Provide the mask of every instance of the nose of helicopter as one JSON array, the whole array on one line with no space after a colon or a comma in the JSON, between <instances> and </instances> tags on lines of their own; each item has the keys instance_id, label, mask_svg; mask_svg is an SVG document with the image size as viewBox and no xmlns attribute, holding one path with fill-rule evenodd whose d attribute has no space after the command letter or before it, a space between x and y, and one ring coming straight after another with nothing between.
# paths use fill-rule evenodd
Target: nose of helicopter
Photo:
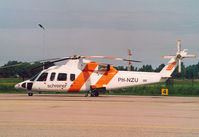
<instances>
[{"instance_id":1,"label":"nose of helicopter","mask_svg":"<svg viewBox=\"0 0 199 137\"><path fill-rule=\"evenodd\" d=\"M14 86L15 88L16 89L26 89L26 82L20 82L22 83L18 83Z\"/></svg>"},{"instance_id":2,"label":"nose of helicopter","mask_svg":"<svg viewBox=\"0 0 199 137\"><path fill-rule=\"evenodd\" d=\"M14 87L17 89L21 89L30 90L28 91L32 90L33 82L29 81L31 80L27 80L20 83L17 83Z\"/></svg>"},{"instance_id":3,"label":"nose of helicopter","mask_svg":"<svg viewBox=\"0 0 199 137\"><path fill-rule=\"evenodd\" d=\"M14 86L16 90L17 89L20 89L20 84L19 83Z\"/></svg>"}]
</instances>

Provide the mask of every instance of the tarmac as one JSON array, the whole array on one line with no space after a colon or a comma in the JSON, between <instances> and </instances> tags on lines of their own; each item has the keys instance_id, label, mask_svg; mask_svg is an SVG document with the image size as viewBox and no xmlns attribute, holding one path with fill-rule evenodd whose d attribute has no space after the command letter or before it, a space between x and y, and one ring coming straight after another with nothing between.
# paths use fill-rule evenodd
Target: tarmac
<instances>
[{"instance_id":1,"label":"tarmac","mask_svg":"<svg viewBox=\"0 0 199 137\"><path fill-rule=\"evenodd\" d=\"M0 94L0 137L199 137L199 97L180 97L158 96L130 96L108 95L102 95L98 97L84 97L84 95L50 94L39 94L32 96L28 96L25 94Z\"/></svg>"}]
</instances>

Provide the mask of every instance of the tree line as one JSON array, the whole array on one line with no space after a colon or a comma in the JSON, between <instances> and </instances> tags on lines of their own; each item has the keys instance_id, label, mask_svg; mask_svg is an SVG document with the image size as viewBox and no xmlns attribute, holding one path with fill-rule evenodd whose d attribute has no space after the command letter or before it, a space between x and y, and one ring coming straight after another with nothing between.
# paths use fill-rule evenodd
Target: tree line
<instances>
[{"instance_id":1,"label":"tree line","mask_svg":"<svg viewBox=\"0 0 199 137\"><path fill-rule=\"evenodd\" d=\"M4 67L6 68L0 68L0 78L15 78L19 77L24 79L25 78L30 78L34 76L38 73L42 71L42 67L38 67L38 66L42 66L42 63L38 62L30 63L25 62L11 61L7 61L9 62L2 67ZM45 68L47 68L54 65L55 64L47 64L46 62ZM14 67L9 67L9 66L13 66ZM6 67L7 66L7 69Z\"/></svg>"},{"instance_id":2,"label":"tree line","mask_svg":"<svg viewBox=\"0 0 199 137\"><path fill-rule=\"evenodd\" d=\"M14 61L9 61L8 63L3 66L10 66L18 64L22 64L14 67L2 68L0 70L0 78L14 78L18 77L25 78L30 78L32 77L41 71L42 71L42 67L35 69L33 69L37 67L42 65L40 62L30 63ZM187 66L186 68L182 62L182 71L179 75L178 71L178 67L171 76L175 79L199 79L199 62L196 64ZM157 68L153 69L152 65L147 65L144 65L140 68L135 67L131 66L131 71L135 71L150 72L160 72L165 65L164 64L160 64ZM128 67L124 66L117 66L116 69L126 71ZM55 64L49 64L45 66L47 68Z\"/></svg>"}]
</instances>

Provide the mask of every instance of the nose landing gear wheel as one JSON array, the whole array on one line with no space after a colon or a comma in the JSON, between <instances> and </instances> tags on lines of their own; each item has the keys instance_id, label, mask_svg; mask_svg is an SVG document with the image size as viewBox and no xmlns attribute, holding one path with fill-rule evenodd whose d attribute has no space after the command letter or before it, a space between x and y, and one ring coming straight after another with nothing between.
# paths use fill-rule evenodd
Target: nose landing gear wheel
<instances>
[{"instance_id":1,"label":"nose landing gear wheel","mask_svg":"<svg viewBox=\"0 0 199 137\"><path fill-rule=\"evenodd\" d=\"M28 96L33 96L33 93L28 93Z\"/></svg>"}]
</instances>

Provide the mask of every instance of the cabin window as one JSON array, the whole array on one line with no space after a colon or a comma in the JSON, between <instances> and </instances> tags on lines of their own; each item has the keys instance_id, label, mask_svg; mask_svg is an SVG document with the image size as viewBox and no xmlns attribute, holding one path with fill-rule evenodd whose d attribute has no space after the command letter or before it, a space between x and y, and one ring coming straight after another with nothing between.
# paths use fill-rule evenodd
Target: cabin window
<instances>
[{"instance_id":1,"label":"cabin window","mask_svg":"<svg viewBox=\"0 0 199 137\"><path fill-rule=\"evenodd\" d=\"M53 72L52 72L50 77L50 81L53 81L55 78L55 74L57 73Z\"/></svg>"},{"instance_id":2,"label":"cabin window","mask_svg":"<svg viewBox=\"0 0 199 137\"><path fill-rule=\"evenodd\" d=\"M58 76L57 80L60 81L66 81L67 79L67 74L65 73L59 73Z\"/></svg>"},{"instance_id":3,"label":"cabin window","mask_svg":"<svg viewBox=\"0 0 199 137\"><path fill-rule=\"evenodd\" d=\"M73 81L75 80L75 74L70 74L70 80Z\"/></svg>"},{"instance_id":4,"label":"cabin window","mask_svg":"<svg viewBox=\"0 0 199 137\"><path fill-rule=\"evenodd\" d=\"M46 81L47 79L48 73L45 73L45 72L41 74L37 80L38 81Z\"/></svg>"}]
</instances>

